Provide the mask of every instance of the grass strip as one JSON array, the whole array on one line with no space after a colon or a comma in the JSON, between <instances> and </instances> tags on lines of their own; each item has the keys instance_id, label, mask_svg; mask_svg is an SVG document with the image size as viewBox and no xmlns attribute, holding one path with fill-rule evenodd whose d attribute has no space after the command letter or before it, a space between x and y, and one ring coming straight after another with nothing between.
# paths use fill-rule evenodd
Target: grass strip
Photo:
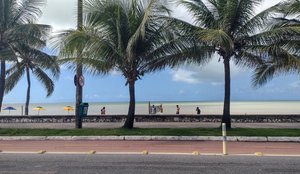
<instances>
[{"instance_id":1,"label":"grass strip","mask_svg":"<svg viewBox=\"0 0 300 174\"><path fill-rule=\"evenodd\" d=\"M124 135L131 136L144 136L142 135L149 136L222 136L221 128L143 128L125 129L121 128L109 129L20 129L4 128L0 128L0 136L126 136ZM227 136L277 136L296 137L300 136L300 129L281 129L259 128L233 128L227 131Z\"/></svg>"}]
</instances>

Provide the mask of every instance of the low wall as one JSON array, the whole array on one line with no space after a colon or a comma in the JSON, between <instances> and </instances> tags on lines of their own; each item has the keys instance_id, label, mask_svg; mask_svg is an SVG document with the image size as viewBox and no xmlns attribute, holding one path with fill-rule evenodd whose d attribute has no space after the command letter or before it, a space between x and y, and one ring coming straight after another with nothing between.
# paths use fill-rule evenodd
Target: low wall
<instances>
[{"instance_id":1,"label":"low wall","mask_svg":"<svg viewBox=\"0 0 300 174\"><path fill-rule=\"evenodd\" d=\"M222 115L135 115L135 122L221 122ZM300 123L300 115L231 115L232 122L235 123ZM45 115L43 116L0 116L0 123L70 123L75 122L75 117L70 115L63 115L59 116L57 115L53 116ZM83 118L83 122L124 122L126 115L90 115Z\"/></svg>"}]
</instances>

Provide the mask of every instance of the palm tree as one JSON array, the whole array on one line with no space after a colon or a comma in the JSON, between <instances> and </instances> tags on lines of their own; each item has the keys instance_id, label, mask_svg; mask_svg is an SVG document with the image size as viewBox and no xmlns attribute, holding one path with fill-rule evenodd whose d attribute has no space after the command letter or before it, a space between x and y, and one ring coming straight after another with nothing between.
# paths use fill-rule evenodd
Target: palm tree
<instances>
[{"instance_id":1,"label":"palm tree","mask_svg":"<svg viewBox=\"0 0 300 174\"><path fill-rule=\"evenodd\" d=\"M14 59L14 61L17 57L15 53L18 48L21 44L19 43L25 43L34 45L41 41L35 38L40 36L42 31L36 30L37 24L29 23L29 21L34 21L42 13L38 7L44 4L45 0L0 0L0 59L1 63L0 80L0 112L1 110L5 88L6 66L6 61Z\"/></svg>"},{"instance_id":2,"label":"palm tree","mask_svg":"<svg viewBox=\"0 0 300 174\"><path fill-rule=\"evenodd\" d=\"M123 128L133 128L135 112L135 82L145 74L164 68L166 66L174 66L189 57L196 62L205 62L205 58L210 57L209 51L205 51L202 56L200 49L202 45L197 45L192 36L187 36L183 37L172 31L169 25L177 20L169 16L170 11L166 6L167 0L102 0L98 1L90 0L85 3L85 19L82 31L67 31L61 34L58 38L62 38L60 52L60 57L65 57L64 62L69 62L69 67L73 68L72 60L74 59L77 48L81 48L83 57L80 61L85 65L85 69L95 74L107 74L112 70L116 70L121 72L126 80L126 85L128 85L130 98L127 118L124 124ZM197 59L201 55L203 59Z\"/></svg>"},{"instance_id":3,"label":"palm tree","mask_svg":"<svg viewBox=\"0 0 300 174\"><path fill-rule=\"evenodd\" d=\"M24 45L17 47L21 50L18 51L19 61L15 62L7 71L8 76L6 85L5 90L6 93L12 90L24 74L26 74L27 83L28 85L27 89L27 93L25 107L25 115L29 114L28 108L30 100L30 92L31 86L30 69L32 73L44 86L47 91L47 98L53 93L54 89L54 83L49 76L50 73L54 78L58 78L60 70L55 57L49 55L35 48Z\"/></svg>"},{"instance_id":4,"label":"palm tree","mask_svg":"<svg viewBox=\"0 0 300 174\"><path fill-rule=\"evenodd\" d=\"M83 75L82 64L80 61L79 61L78 60L76 67L76 77L74 78L77 78L76 82L76 102L75 107L76 105L75 112L75 128L79 128L78 129L82 128L82 120L79 114L79 107L82 102L82 98L83 88L84 87L79 84L79 78ZM78 0L77 3L77 30L81 31L82 30L83 20L83 0ZM77 53L77 58L80 60L81 56L81 52L79 50Z\"/></svg>"},{"instance_id":5,"label":"palm tree","mask_svg":"<svg viewBox=\"0 0 300 174\"><path fill-rule=\"evenodd\" d=\"M230 74L230 61L234 61L238 65L250 68L256 68L254 66L262 63L266 56L276 56L274 50L270 45L277 46L273 43L278 43L280 40L285 39L290 35L294 35L300 31L296 27L286 28L282 31L280 27L276 26L272 28L268 28L268 26L272 20L271 15L273 14L274 10L278 8L279 4L277 4L259 13L255 13L256 8L261 2L261 0L190 0L180 0L180 4L187 8L192 15L194 20L194 25L190 26L199 28L196 32L199 42L200 42L209 46L218 54L223 61L224 66L225 82L224 102L223 111L222 123L226 123L226 128L231 128L230 107L230 89L231 85Z\"/></svg>"},{"instance_id":6,"label":"palm tree","mask_svg":"<svg viewBox=\"0 0 300 174\"><path fill-rule=\"evenodd\" d=\"M263 62L257 66L255 70L255 74L253 76L253 84L255 87L264 85L276 75L280 75L290 73L300 73L300 36L298 33L294 33L283 39L283 38L277 42L269 46L273 48L273 56L266 56ZM290 0L292 1L287 1L283 3L274 11L277 15L274 18L274 23L272 28L281 28L281 30L286 30L286 28L300 28L300 22L299 18L300 12L300 0Z\"/></svg>"}]
</instances>

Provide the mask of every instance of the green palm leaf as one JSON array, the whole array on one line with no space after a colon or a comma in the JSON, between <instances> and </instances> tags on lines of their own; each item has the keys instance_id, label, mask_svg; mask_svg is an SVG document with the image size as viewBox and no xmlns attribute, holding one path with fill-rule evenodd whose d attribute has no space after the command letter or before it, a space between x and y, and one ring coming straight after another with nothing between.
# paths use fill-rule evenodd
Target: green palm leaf
<instances>
[{"instance_id":1,"label":"green palm leaf","mask_svg":"<svg viewBox=\"0 0 300 174\"><path fill-rule=\"evenodd\" d=\"M33 73L37 78L43 85L44 87L47 91L47 97L51 96L52 92L53 94L54 88L54 83L50 77L49 78L48 74L41 69L39 68L35 68L33 71Z\"/></svg>"},{"instance_id":2,"label":"green palm leaf","mask_svg":"<svg viewBox=\"0 0 300 174\"><path fill-rule=\"evenodd\" d=\"M5 93L7 93L11 91L16 85L24 74L25 70L25 69L24 65L20 64L14 64L11 68L7 70L7 72L8 78L6 79L5 88Z\"/></svg>"}]
</instances>

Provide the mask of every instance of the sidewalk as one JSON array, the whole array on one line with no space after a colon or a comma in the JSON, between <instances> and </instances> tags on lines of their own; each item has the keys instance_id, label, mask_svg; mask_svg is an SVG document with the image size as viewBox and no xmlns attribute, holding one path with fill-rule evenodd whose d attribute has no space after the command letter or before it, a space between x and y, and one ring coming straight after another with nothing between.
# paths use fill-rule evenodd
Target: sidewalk
<instances>
[{"instance_id":1,"label":"sidewalk","mask_svg":"<svg viewBox=\"0 0 300 174\"><path fill-rule=\"evenodd\" d=\"M0 141L13 140L33 140L37 141L50 140L85 140L112 141L128 140L145 141L222 141L224 137L218 136L49 136L51 137L43 136L0 136ZM219 127L221 123L191 122L137 122L133 125L136 127L143 128L199 128L210 128ZM73 129L75 125L72 123L18 123L4 124L0 124L0 128L38 128L61 129ZM298 142L300 145L300 137L256 137L236 136L227 137L227 141L238 142ZM300 129L300 123L232 123L232 128L287 128ZM118 128L122 127L123 123L102 123L83 123L83 128L97 128L101 129L110 128Z\"/></svg>"}]
</instances>

